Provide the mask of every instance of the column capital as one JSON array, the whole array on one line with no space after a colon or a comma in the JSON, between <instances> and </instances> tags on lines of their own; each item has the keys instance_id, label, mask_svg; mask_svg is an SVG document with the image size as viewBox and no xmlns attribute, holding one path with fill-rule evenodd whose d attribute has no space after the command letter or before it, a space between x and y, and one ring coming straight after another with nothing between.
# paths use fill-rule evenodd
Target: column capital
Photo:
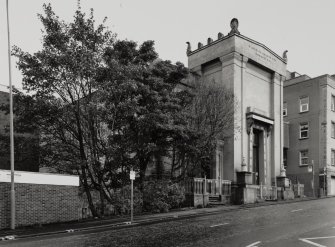
<instances>
[{"instance_id":1,"label":"column capital","mask_svg":"<svg viewBox=\"0 0 335 247\"><path fill-rule=\"evenodd\" d=\"M252 118L247 118L247 127L246 125L247 129L246 127L248 135L252 134L253 133L253 129L254 121Z\"/></svg>"}]
</instances>

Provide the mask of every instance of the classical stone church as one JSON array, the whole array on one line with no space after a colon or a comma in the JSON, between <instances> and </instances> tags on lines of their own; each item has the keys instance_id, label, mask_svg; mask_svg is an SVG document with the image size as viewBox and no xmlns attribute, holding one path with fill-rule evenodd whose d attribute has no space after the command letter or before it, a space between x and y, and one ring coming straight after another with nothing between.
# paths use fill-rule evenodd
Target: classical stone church
<instances>
[{"instance_id":1,"label":"classical stone church","mask_svg":"<svg viewBox=\"0 0 335 247\"><path fill-rule=\"evenodd\" d=\"M286 53L280 56L263 44L242 35L238 29L238 20L234 18L231 22L231 31L226 35L219 33L217 39L208 38L206 45L199 43L197 49L192 50L189 43L187 48L188 66L191 71L201 77L203 82L215 81L232 90L236 98L237 108L234 114L234 122L231 126L230 133L224 141L224 145L219 145L216 155L216 161L212 169L212 178L219 178L232 181L237 181L239 172L244 172L249 175L252 184L271 186L276 185L276 179L283 171L283 149L284 145L283 120L283 83L285 79L287 62Z\"/></svg>"}]
</instances>

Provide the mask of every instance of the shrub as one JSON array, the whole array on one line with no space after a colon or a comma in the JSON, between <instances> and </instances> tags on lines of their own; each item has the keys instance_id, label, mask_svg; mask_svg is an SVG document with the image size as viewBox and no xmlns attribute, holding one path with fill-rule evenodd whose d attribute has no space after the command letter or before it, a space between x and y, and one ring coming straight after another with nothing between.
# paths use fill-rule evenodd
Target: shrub
<instances>
[{"instance_id":1,"label":"shrub","mask_svg":"<svg viewBox=\"0 0 335 247\"><path fill-rule=\"evenodd\" d=\"M155 180L149 181L144 183L143 190L143 204L144 210L152 212L167 212L171 209L180 207L185 198L185 194L183 188L179 184L173 183L168 180Z\"/></svg>"},{"instance_id":2,"label":"shrub","mask_svg":"<svg viewBox=\"0 0 335 247\"><path fill-rule=\"evenodd\" d=\"M118 190L114 193L112 197L113 205L115 208L115 213L118 214L130 214L131 205L130 195L131 197L131 189L129 185L128 185L119 190ZM138 213L142 212L143 202L143 197L141 191L134 187L134 213Z\"/></svg>"}]
</instances>

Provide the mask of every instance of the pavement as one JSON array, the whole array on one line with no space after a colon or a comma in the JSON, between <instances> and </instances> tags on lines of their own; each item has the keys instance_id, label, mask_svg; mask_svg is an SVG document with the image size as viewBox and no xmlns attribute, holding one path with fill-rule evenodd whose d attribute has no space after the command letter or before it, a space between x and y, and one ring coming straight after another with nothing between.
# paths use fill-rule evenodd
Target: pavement
<instances>
[{"instance_id":1,"label":"pavement","mask_svg":"<svg viewBox=\"0 0 335 247\"><path fill-rule=\"evenodd\" d=\"M134 217L133 223L131 224L129 216L118 217L99 219L91 219L72 222L48 224L48 225L24 227L13 230L8 229L0 230L0 240L22 239L41 236L45 236L66 233L80 232L89 231L93 229L105 228L107 227L111 229L114 228L118 229L126 227L135 227L141 225L153 224L159 222L165 222L175 220L184 219L214 214L219 214L226 211L228 212L236 210L242 210L257 207L262 207L272 205L293 203L297 202L324 199L322 198L298 198L298 199L283 201L267 201L259 203L242 205L225 205L207 208L184 208L176 210L173 210L167 213L149 214L138 215Z\"/></svg>"}]
</instances>

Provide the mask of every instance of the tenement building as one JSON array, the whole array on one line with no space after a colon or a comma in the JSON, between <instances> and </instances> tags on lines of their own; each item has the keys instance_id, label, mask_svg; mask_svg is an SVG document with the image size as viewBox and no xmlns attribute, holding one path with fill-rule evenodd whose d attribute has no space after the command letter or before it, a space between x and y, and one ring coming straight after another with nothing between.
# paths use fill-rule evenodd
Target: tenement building
<instances>
[{"instance_id":1,"label":"tenement building","mask_svg":"<svg viewBox=\"0 0 335 247\"><path fill-rule=\"evenodd\" d=\"M287 174L290 179L296 183L303 183L305 187L305 194L310 196L324 194L331 195L335 195L335 76L323 75L315 78L311 78L306 75L302 75L295 73L287 73L287 79L284 83L284 95L283 110L284 120L289 126L289 147L287 150Z\"/></svg>"},{"instance_id":2,"label":"tenement building","mask_svg":"<svg viewBox=\"0 0 335 247\"><path fill-rule=\"evenodd\" d=\"M189 43L187 52L189 69L201 79L202 83L219 83L234 92L237 107L234 113L234 119L224 141L224 145L220 145L216 153L217 158L212 170L212 178L220 178L237 182L239 174L243 173L250 178L252 184L270 186L276 185L276 178L281 175L283 168L283 148L284 144L283 121L283 86L286 74L286 52L280 56L263 44L242 35L238 29L238 20L234 18L231 22L231 31L226 36L219 32L216 40L208 38L206 46L199 43L196 50L192 50Z\"/></svg>"}]
</instances>

